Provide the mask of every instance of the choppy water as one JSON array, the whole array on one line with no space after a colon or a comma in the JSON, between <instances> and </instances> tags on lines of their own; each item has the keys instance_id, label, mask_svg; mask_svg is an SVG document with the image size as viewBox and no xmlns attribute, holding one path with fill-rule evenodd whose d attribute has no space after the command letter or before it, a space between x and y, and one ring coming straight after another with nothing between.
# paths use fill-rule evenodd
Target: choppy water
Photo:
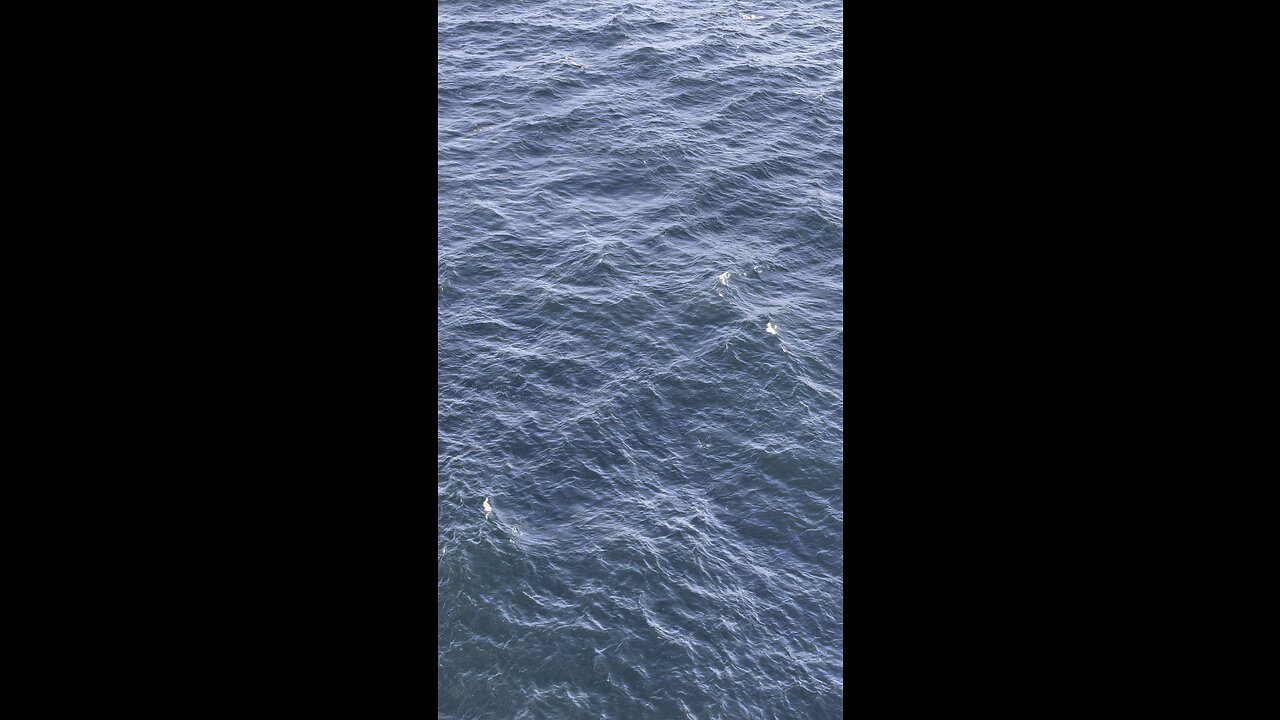
<instances>
[{"instance_id":1,"label":"choppy water","mask_svg":"<svg viewBox=\"0 0 1280 720\"><path fill-rule=\"evenodd\" d=\"M440 718L833 718L843 716L843 386L842 8L834 2L583 2L441 2L438 7L438 343L438 685Z\"/></svg>"}]
</instances>

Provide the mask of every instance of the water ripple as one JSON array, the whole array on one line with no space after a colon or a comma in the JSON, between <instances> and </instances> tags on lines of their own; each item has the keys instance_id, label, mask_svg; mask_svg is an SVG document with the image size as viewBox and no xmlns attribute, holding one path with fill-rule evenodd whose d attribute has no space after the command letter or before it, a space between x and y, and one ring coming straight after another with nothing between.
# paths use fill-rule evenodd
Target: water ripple
<instances>
[{"instance_id":1,"label":"water ripple","mask_svg":"<svg viewBox=\"0 0 1280 720\"><path fill-rule=\"evenodd\" d=\"M835 718L843 715L843 93L842 6L831 2L495 2L440 2L438 74L438 681L440 718Z\"/></svg>"}]
</instances>

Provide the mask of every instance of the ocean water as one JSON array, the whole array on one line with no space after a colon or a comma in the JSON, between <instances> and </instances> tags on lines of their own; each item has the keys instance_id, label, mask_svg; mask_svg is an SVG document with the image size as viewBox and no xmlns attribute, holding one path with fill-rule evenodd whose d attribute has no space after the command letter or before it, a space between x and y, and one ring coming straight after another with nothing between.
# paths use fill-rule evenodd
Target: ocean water
<instances>
[{"instance_id":1,"label":"ocean water","mask_svg":"<svg viewBox=\"0 0 1280 720\"><path fill-rule=\"evenodd\" d=\"M807 1L441 2L438 6L438 717L671 719L834 718L843 717L843 56L841 3Z\"/></svg>"}]
</instances>

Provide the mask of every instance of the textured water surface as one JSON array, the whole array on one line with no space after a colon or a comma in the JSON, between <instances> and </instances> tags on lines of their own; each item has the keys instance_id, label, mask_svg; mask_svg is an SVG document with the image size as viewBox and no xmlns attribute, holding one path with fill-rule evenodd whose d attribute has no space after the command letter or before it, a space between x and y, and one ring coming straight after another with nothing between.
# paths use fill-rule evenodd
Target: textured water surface
<instances>
[{"instance_id":1,"label":"textured water surface","mask_svg":"<svg viewBox=\"0 0 1280 720\"><path fill-rule=\"evenodd\" d=\"M581 718L841 718L843 701L843 384L842 9L832 2L584 2L441 2L438 6L438 394L438 681L440 718Z\"/></svg>"}]
</instances>

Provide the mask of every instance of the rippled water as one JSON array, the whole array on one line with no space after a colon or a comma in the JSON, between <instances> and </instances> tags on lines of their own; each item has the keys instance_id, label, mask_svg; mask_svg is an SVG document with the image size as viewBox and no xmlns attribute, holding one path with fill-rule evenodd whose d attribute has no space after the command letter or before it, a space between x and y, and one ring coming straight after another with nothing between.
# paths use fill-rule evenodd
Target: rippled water
<instances>
[{"instance_id":1,"label":"rippled water","mask_svg":"<svg viewBox=\"0 0 1280 720\"><path fill-rule=\"evenodd\" d=\"M829 718L843 716L843 385L842 9L833 2L584 2L441 2L438 7L438 345L438 681L440 718Z\"/></svg>"}]
</instances>

